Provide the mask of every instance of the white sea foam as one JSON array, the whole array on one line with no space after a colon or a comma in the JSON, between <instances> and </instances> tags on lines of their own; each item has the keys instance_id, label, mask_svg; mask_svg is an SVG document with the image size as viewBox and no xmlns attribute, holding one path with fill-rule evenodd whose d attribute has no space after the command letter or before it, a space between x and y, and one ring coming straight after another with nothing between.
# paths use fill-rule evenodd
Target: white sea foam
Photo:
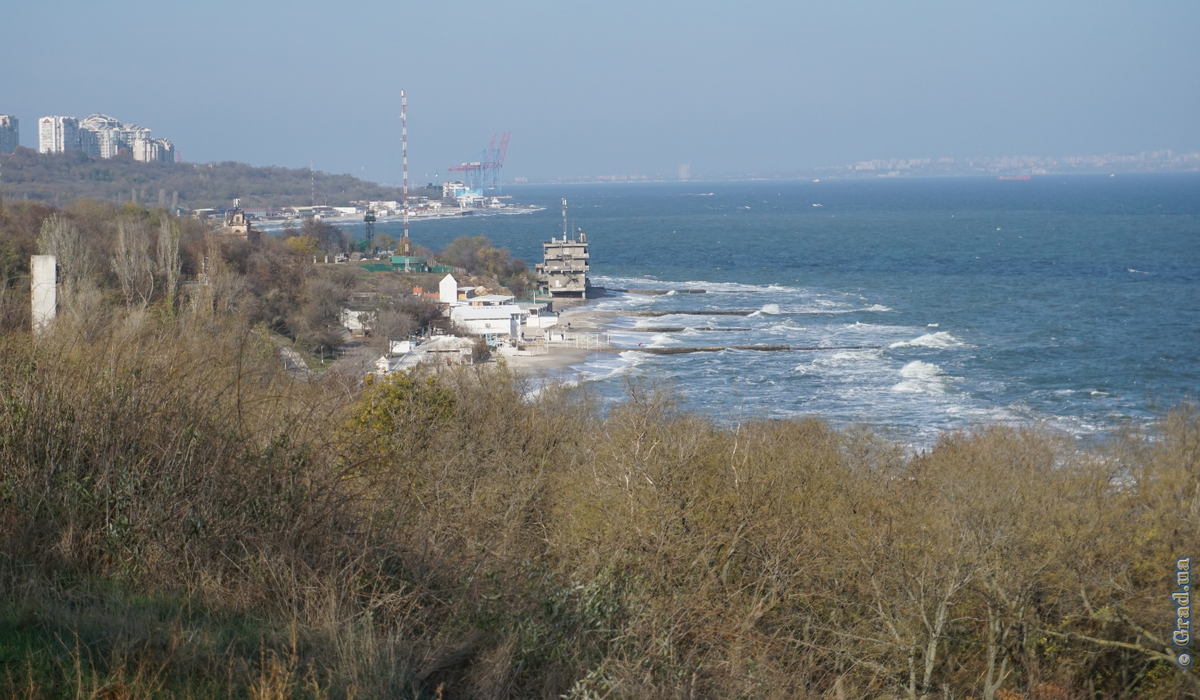
<instances>
[{"instance_id":1,"label":"white sea foam","mask_svg":"<svg viewBox=\"0 0 1200 700\"><path fill-rule=\"evenodd\" d=\"M893 349L916 348L931 348L940 349L964 345L961 341L954 337L950 332L944 331L940 331L934 333L924 334L912 340L892 343L889 347Z\"/></svg>"},{"instance_id":2,"label":"white sea foam","mask_svg":"<svg viewBox=\"0 0 1200 700\"><path fill-rule=\"evenodd\" d=\"M879 362L885 358L880 350L856 350L854 351L842 351L821 355L809 362L795 367L797 371L807 372L816 367L832 368L869 362Z\"/></svg>"},{"instance_id":3,"label":"white sea foam","mask_svg":"<svg viewBox=\"0 0 1200 700\"><path fill-rule=\"evenodd\" d=\"M797 309L797 313L841 314L849 314L867 312L889 312L893 310L889 307L883 305L877 304L867 307L847 307L843 302L836 302L818 299L814 302L819 308L810 307Z\"/></svg>"},{"instance_id":4,"label":"white sea foam","mask_svg":"<svg viewBox=\"0 0 1200 700\"><path fill-rule=\"evenodd\" d=\"M781 313L780 308L777 304L767 304L762 307L760 311L762 314L773 315L778 315Z\"/></svg>"},{"instance_id":5,"label":"white sea foam","mask_svg":"<svg viewBox=\"0 0 1200 700\"><path fill-rule=\"evenodd\" d=\"M579 375L586 381L601 381L619 376L633 370L648 359L646 353L631 351L626 351L616 354L599 354L578 368Z\"/></svg>"},{"instance_id":6,"label":"white sea foam","mask_svg":"<svg viewBox=\"0 0 1200 700\"><path fill-rule=\"evenodd\" d=\"M679 341L672 337L671 334L665 333L652 334L650 341L645 343L645 347L654 348L661 348L680 344Z\"/></svg>"},{"instance_id":7,"label":"white sea foam","mask_svg":"<svg viewBox=\"0 0 1200 700\"><path fill-rule=\"evenodd\" d=\"M704 280L659 280L653 276L635 277L605 276L597 276L592 278L593 283L610 288L634 288L645 287L648 282L653 282L664 287L668 286L679 289L704 289L710 292L734 293L739 292L760 293L764 292L803 293L807 291L801 288L775 284L763 285L755 285L742 283L722 282L716 282Z\"/></svg>"},{"instance_id":8,"label":"white sea foam","mask_svg":"<svg viewBox=\"0 0 1200 700\"><path fill-rule=\"evenodd\" d=\"M943 370L937 365L920 361L912 361L903 366L899 373L905 379L892 387L893 391L919 393L941 394L945 393L948 385L948 378Z\"/></svg>"},{"instance_id":9,"label":"white sea foam","mask_svg":"<svg viewBox=\"0 0 1200 700\"><path fill-rule=\"evenodd\" d=\"M791 318L786 318L782 322L774 323L767 327L762 331L773 334L788 333L800 330L803 330L803 326L794 322Z\"/></svg>"}]
</instances>

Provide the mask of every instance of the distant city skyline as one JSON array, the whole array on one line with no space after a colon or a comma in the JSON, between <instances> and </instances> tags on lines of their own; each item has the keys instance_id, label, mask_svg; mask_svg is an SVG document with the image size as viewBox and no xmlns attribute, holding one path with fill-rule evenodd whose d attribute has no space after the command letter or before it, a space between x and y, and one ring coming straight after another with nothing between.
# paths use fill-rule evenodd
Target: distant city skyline
<instances>
[{"instance_id":1,"label":"distant city skyline","mask_svg":"<svg viewBox=\"0 0 1200 700\"><path fill-rule=\"evenodd\" d=\"M690 181L756 179L780 179L818 177L905 177L1026 174L1031 175L1108 173L1113 172L1129 173L1200 172L1200 152L1178 153L1172 149L1134 154L1112 154L1069 156L987 156L967 158L946 157L899 159L873 159L845 165L816 167L804 172L757 173L692 173L689 166L681 165L676 174L646 174L634 173L562 176L541 181L519 178L523 182L537 184L560 183L616 183L658 181Z\"/></svg>"},{"instance_id":2,"label":"distant city skyline","mask_svg":"<svg viewBox=\"0 0 1200 700\"><path fill-rule=\"evenodd\" d=\"M36 119L46 115L115 114L171 135L187 162L236 161L359 175L376 182L400 181L399 91L408 93L410 173L414 180L446 179L447 166L477 159L494 132L513 132L504 171L508 182L615 173L678 179L680 166L689 165L688 178L746 173L805 173L821 167L887 158L998 158L1007 153L1080 154L1200 151L1200 44L1191 35L1200 22L1200 5L1182 0L1148 4L1042 3L1021 0L996 6L906 5L874 0L849 5L761 2L743 6L709 3L463 3L449 16L438 5L354 1L330 10L310 0L286 7L218 0L199 6L119 0L118 8L80 4L56 19L53 42L34 29L44 22L45 7L31 0L13 0L4 13L10 30L0 48L0 112L21 118L21 145L36 147ZM132 30L127 18L151 15L171 40L153 42ZM101 79L80 68L81 62L106 68Z\"/></svg>"},{"instance_id":3,"label":"distant city skyline","mask_svg":"<svg viewBox=\"0 0 1200 700\"><path fill-rule=\"evenodd\" d=\"M94 113L83 119L68 116L50 115L38 117L37 152L44 154L80 151L95 158L104 159L112 158L123 152L129 153L135 161L148 162L176 162L176 150L171 141L151 137L151 129L131 123L123 123L113 117L100 113Z\"/></svg>"}]
</instances>

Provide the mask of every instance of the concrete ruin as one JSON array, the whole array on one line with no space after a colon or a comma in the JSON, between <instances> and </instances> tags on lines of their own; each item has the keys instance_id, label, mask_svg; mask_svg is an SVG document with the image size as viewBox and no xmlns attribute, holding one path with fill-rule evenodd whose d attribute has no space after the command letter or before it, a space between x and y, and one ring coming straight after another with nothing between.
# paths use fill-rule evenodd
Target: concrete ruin
<instances>
[{"instance_id":1,"label":"concrete ruin","mask_svg":"<svg viewBox=\"0 0 1200 700\"><path fill-rule=\"evenodd\" d=\"M31 260L32 329L36 334L49 326L56 316L57 291L56 278L57 280L56 257L52 255L33 255Z\"/></svg>"}]
</instances>

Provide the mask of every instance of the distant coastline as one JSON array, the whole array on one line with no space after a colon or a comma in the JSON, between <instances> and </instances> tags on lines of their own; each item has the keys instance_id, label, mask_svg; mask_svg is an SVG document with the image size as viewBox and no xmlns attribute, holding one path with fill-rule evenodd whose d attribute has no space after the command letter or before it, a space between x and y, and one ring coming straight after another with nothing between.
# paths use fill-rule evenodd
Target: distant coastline
<instances>
[{"instance_id":1,"label":"distant coastline","mask_svg":"<svg viewBox=\"0 0 1200 700\"><path fill-rule=\"evenodd\" d=\"M554 185L756 181L898 177L976 177L1060 175L1200 172L1200 152L1177 152L1170 149L1137 153L1075 156L1004 156L1000 157L883 159L864 160L845 165L817 167L807 171L779 172L747 172L728 174L710 174L692 171L693 176L682 179L673 175L646 175L636 174L577 176L566 176L541 180L518 178L515 185Z\"/></svg>"}]
</instances>

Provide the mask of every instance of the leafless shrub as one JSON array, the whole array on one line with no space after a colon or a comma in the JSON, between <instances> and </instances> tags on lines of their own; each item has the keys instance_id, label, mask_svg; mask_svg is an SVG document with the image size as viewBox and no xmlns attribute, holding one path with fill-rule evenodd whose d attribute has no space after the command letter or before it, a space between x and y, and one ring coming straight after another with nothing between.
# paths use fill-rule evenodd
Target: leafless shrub
<instances>
[{"instance_id":1,"label":"leafless shrub","mask_svg":"<svg viewBox=\"0 0 1200 700\"><path fill-rule=\"evenodd\" d=\"M670 389L633 382L624 401L603 406L584 388L552 385L535 392L503 365L435 370L397 380L394 392L375 392L342 375L295 382L280 369L271 339L213 300L206 314L123 314L85 336L74 323L59 324L44 343L19 333L0 337L0 576L4 614L22 630L78 630L80 645L48 639L38 658L54 658L53 666L0 678L0 692L150 695L184 683L232 694L350 697L506 697L1195 697L1193 675L1175 670L1162 630L1168 565L1197 538L1200 418L1192 405L1167 414L1152 437L1136 433L1084 450L1044 430L994 427L945 435L930 451L913 457L867 429L836 430L817 420L745 420L730 428L682 409ZM74 658L95 672L84 685L69 680Z\"/></svg>"}]
</instances>

